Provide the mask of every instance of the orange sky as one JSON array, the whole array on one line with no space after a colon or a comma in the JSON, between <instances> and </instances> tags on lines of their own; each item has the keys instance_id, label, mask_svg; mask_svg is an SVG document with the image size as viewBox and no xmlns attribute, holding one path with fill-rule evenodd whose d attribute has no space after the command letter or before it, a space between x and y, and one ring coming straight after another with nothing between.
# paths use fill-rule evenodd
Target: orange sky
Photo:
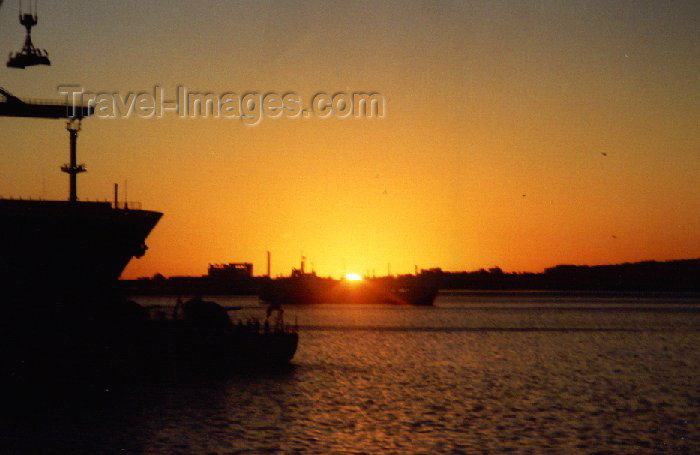
<instances>
[{"instance_id":1,"label":"orange sky","mask_svg":"<svg viewBox=\"0 0 700 455\"><path fill-rule=\"evenodd\" d=\"M499 266L506 270L538 270L559 263L602 263L700 256L700 14L698 2L545 2L355 2L336 4L325 2L68 2L41 2L34 44L49 51L53 66L23 70L0 68L0 85L20 97L58 98L57 85L74 83L92 91L150 91L156 83L173 95L180 84L192 90L218 92L297 92L306 102L317 92L377 91L387 99L384 119L265 119L253 128L231 119L88 119L79 138L79 159L89 171L79 177L79 197L111 199L112 183L128 181L128 198L166 214L148 240L149 253L128 266L124 276L203 274L209 262L251 261L262 274L267 250L272 251L273 274L287 273L303 253L321 275L375 271L412 272L414 265L457 270ZM62 121L0 119L0 196L67 197L67 178L58 169L68 158L68 140ZM0 10L0 56L20 49L24 33L17 21L16 4L6 2Z\"/></svg>"}]
</instances>

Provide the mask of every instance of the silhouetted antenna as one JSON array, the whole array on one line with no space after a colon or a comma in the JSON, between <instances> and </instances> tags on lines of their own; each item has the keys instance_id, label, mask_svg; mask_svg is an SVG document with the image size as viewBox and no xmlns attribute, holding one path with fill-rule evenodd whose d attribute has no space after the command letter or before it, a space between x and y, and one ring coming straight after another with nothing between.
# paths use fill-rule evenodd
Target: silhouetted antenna
<instances>
[{"instance_id":1,"label":"silhouetted antenna","mask_svg":"<svg viewBox=\"0 0 700 455\"><path fill-rule=\"evenodd\" d=\"M67 122L67 130L69 131L70 143L70 163L62 166L61 170L69 175L69 201L74 202L78 201L77 194L77 174L86 172L85 166L83 164L77 165L77 141L78 133L81 128L81 123L79 119L72 119Z\"/></svg>"}]
</instances>

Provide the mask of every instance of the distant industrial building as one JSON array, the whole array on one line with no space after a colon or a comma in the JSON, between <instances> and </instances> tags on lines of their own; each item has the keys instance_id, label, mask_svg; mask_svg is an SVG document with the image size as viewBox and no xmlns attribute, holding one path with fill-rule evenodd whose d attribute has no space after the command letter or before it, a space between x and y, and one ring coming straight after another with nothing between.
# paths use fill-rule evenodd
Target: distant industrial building
<instances>
[{"instance_id":1,"label":"distant industrial building","mask_svg":"<svg viewBox=\"0 0 700 455\"><path fill-rule=\"evenodd\" d=\"M212 264L209 264L207 276L211 279L219 281L220 280L236 280L252 278L253 276L253 264L248 262L244 262L240 263Z\"/></svg>"},{"instance_id":2,"label":"distant industrial building","mask_svg":"<svg viewBox=\"0 0 700 455\"><path fill-rule=\"evenodd\" d=\"M253 264L248 262L230 262L232 263L209 264L206 275L196 276L174 276L167 278L162 275L157 274L151 278L140 278L136 280L122 280L122 286L127 293L135 295L143 294L150 295L254 295L258 293L261 281L267 277L253 277Z\"/></svg>"}]
</instances>

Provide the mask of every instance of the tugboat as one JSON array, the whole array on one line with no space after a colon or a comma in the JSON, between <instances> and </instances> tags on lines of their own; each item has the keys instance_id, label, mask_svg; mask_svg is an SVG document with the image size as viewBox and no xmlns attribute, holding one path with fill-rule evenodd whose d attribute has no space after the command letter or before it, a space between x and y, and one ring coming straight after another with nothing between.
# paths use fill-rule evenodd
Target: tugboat
<instances>
[{"instance_id":1,"label":"tugboat","mask_svg":"<svg viewBox=\"0 0 700 455\"><path fill-rule=\"evenodd\" d=\"M268 308L267 316L263 323L256 319L250 319L233 324L225 308L213 301L206 301L198 296L183 303L179 301L174 310L173 319L161 321L151 319L153 325L159 327L155 331L160 336L172 336L176 347L173 351L164 353L161 359L178 363L208 365L220 369L254 366L272 366L287 363L292 359L297 349L298 339L297 327L286 325L283 318L283 310L279 307Z\"/></svg>"},{"instance_id":2,"label":"tugboat","mask_svg":"<svg viewBox=\"0 0 700 455\"><path fill-rule=\"evenodd\" d=\"M114 382L123 379L130 380L147 377L173 378L202 373L223 373L261 368L275 368L288 364L295 354L298 343L297 327L285 324L280 310L274 318L269 314L262 324L255 318L233 324L227 309L215 302L196 297L183 302L179 299L172 312L167 314L159 308L148 310L131 301L131 311L125 311L126 307L122 302L119 311L110 318L118 324L103 324L108 330L102 345L110 347L100 353L95 362L100 367L99 374Z\"/></svg>"}]
</instances>

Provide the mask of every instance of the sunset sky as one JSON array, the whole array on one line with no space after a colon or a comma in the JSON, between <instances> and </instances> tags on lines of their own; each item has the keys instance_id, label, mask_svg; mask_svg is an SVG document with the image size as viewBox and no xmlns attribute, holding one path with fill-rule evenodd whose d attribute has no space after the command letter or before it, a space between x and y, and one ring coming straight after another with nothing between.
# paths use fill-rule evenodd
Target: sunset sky
<instances>
[{"instance_id":1,"label":"sunset sky","mask_svg":"<svg viewBox=\"0 0 700 455\"><path fill-rule=\"evenodd\" d=\"M53 66L16 70L3 66L8 52L20 50L25 34L17 19L17 1L6 1L0 9L0 86L22 98L58 98L57 85L79 85L90 91L150 91L159 84L173 99L179 85L205 92L296 92L307 106L317 92L379 92L387 99L384 119L264 119L255 127L230 119L86 119L78 143L78 158L89 170L78 178L80 199L112 199L112 183L128 181L128 199L165 214L149 238L146 256L129 264L124 276L204 274L210 262L253 261L256 273L264 273L266 251L272 251L273 274L288 273L303 253L321 276L376 269L376 274L413 272L414 265L464 271L497 265L508 271L536 271L560 263L606 263L700 257L700 2L546 1L511 2L139 1L39 1L39 24L32 33L35 46L48 50ZM58 169L68 158L68 139L63 120L0 119L0 196L67 198L69 178Z\"/></svg>"}]
</instances>

